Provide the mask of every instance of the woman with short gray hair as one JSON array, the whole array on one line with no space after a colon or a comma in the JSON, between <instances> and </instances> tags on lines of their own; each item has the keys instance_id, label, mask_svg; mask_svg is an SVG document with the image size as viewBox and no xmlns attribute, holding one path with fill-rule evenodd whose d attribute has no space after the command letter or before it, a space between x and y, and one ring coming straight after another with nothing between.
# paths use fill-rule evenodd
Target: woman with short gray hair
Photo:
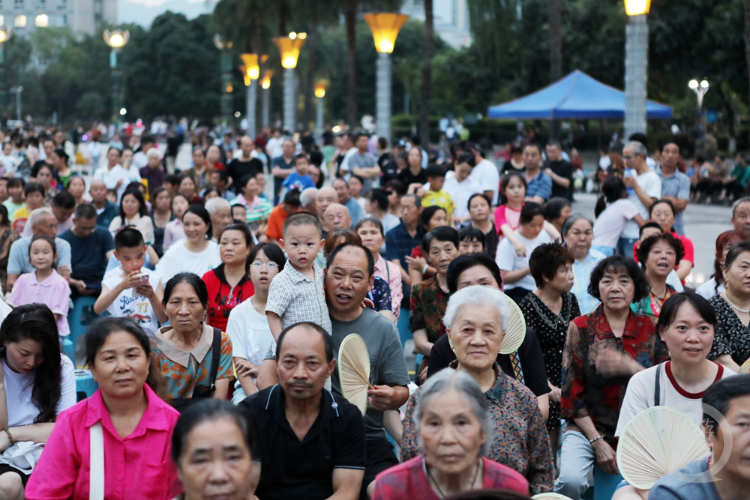
<instances>
[{"instance_id":1,"label":"woman with short gray hair","mask_svg":"<svg viewBox=\"0 0 750 500\"><path fill-rule=\"evenodd\" d=\"M471 286L459 290L451 296L443 318L449 340L457 358L449 366L463 376L451 385L467 387L462 381L466 375L473 380L483 395L491 424L485 440L488 445L483 455L490 460L509 467L527 478L532 494L551 491L554 479L554 469L548 435L545 426L545 419L540 411L534 394L521 383L504 373L496 363L497 354L508 346L501 347L512 312L508 297L497 289L481 286ZM407 405L402 441L401 460L405 462L418 456L422 447L429 461L428 443L424 434L442 425L440 417L430 417L431 400L438 389L433 384L448 384L443 377L454 377L458 375L443 375L443 370L429 379L427 384L413 393ZM449 412L448 398L444 393L440 398L439 411ZM479 421L482 414L472 407L472 412ZM469 405L464 402L458 406L465 410ZM457 442L465 439L456 437ZM442 382L434 382L439 377Z\"/></svg>"},{"instance_id":2,"label":"woman with short gray hair","mask_svg":"<svg viewBox=\"0 0 750 500\"><path fill-rule=\"evenodd\" d=\"M598 263L605 258L604 254L592 248L594 223L587 217L579 213L575 213L568 217L562 227L562 235L564 243L572 252L575 259L573 263L574 284L571 290L578 302L581 314L587 314L593 312L599 304L600 301L588 293L591 273Z\"/></svg>"},{"instance_id":3,"label":"woman with short gray hair","mask_svg":"<svg viewBox=\"0 0 750 500\"><path fill-rule=\"evenodd\" d=\"M488 402L480 387L467 372L445 369L429 379L423 387L414 415L415 430L422 454L398 466L383 472L377 477L372 498L395 500L417 498L431 500L478 489L500 489L513 491L526 495L530 492L528 481L519 473L509 467L496 463L485 457L489 443L494 441L494 432L489 413Z\"/></svg>"}]
</instances>

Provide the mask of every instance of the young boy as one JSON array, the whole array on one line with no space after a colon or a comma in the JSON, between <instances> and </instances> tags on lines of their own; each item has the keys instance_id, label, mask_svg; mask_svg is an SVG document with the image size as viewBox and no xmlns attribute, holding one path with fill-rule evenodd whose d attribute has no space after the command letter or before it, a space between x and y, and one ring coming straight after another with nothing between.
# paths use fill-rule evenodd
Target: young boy
<instances>
[{"instance_id":1,"label":"young boy","mask_svg":"<svg viewBox=\"0 0 750 500\"><path fill-rule=\"evenodd\" d=\"M179 187L180 181L180 176L175 174L169 174L164 177L162 187L165 187L168 191L171 199L175 198L174 197L177 193Z\"/></svg>"},{"instance_id":2,"label":"young boy","mask_svg":"<svg viewBox=\"0 0 750 500\"><path fill-rule=\"evenodd\" d=\"M22 233L29 216L32 211L43 206L45 193L44 188L40 183L31 182L25 185L24 189L25 199L25 204L20 208L14 212L12 226L15 231L20 234Z\"/></svg>"},{"instance_id":3,"label":"young boy","mask_svg":"<svg viewBox=\"0 0 750 500\"><path fill-rule=\"evenodd\" d=\"M231 206L231 214L233 221L233 223L238 224L247 224L247 210L245 206L239 203L238 203Z\"/></svg>"},{"instance_id":4,"label":"young boy","mask_svg":"<svg viewBox=\"0 0 750 500\"><path fill-rule=\"evenodd\" d=\"M466 226L459 231L459 255L484 252L485 248L486 240L485 234L480 230L472 226Z\"/></svg>"},{"instance_id":5,"label":"young boy","mask_svg":"<svg viewBox=\"0 0 750 500\"><path fill-rule=\"evenodd\" d=\"M323 288L324 284L324 275L322 269L314 262L324 243L321 224L317 217L307 212L301 212L289 216L284 223L281 242L288 256L288 264L271 282L265 311L270 329L276 342L282 330L294 324L305 321L316 323L331 334L332 328Z\"/></svg>"},{"instance_id":6,"label":"young boy","mask_svg":"<svg viewBox=\"0 0 750 500\"><path fill-rule=\"evenodd\" d=\"M158 322L165 324L168 319L161 303L164 291L160 278L152 271L144 267L144 261L147 249L140 231L133 228L124 228L115 237L115 256L122 264L106 273L102 281L102 291L94 306L95 314L101 314L106 310L114 317L129 317L137 323L152 337L158 329Z\"/></svg>"},{"instance_id":7,"label":"young boy","mask_svg":"<svg viewBox=\"0 0 750 500\"><path fill-rule=\"evenodd\" d=\"M315 184L312 178L308 175L309 165L307 157L302 154L298 154L294 160L295 172L291 173L283 183L282 186L285 191L292 189L296 189L301 191L309 187L315 187ZM285 192L282 192L282 197Z\"/></svg>"},{"instance_id":8,"label":"young boy","mask_svg":"<svg viewBox=\"0 0 750 500\"><path fill-rule=\"evenodd\" d=\"M445 168L439 165L429 165L425 172L428 179L429 189L427 193L422 200L422 207L437 205L446 210L449 220L454 209L454 203L451 195L446 192L442 189L445 182L446 172Z\"/></svg>"},{"instance_id":9,"label":"young boy","mask_svg":"<svg viewBox=\"0 0 750 500\"><path fill-rule=\"evenodd\" d=\"M24 203L24 193L25 183L22 178L8 178L7 188L9 197L3 204L8 211L10 221L13 222L15 212L23 207Z\"/></svg>"}]
</instances>

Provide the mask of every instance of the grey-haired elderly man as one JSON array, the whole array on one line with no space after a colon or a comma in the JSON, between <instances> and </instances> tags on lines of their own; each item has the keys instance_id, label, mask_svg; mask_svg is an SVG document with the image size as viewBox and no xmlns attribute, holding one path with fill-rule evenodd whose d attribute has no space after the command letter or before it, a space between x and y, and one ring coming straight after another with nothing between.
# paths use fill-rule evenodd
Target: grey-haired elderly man
<instances>
[{"instance_id":1,"label":"grey-haired elderly man","mask_svg":"<svg viewBox=\"0 0 750 500\"><path fill-rule=\"evenodd\" d=\"M657 174L651 170L646 162L648 154L647 148L641 142L633 141L626 144L623 150L623 159L626 165L625 175L623 180L628 189L628 197L638 209L641 216L644 220L649 218L649 208L652 203L660 198L662 189L661 180ZM617 250L619 254L628 257L632 257L633 247L639 237L639 225L631 219L626 225L618 242Z\"/></svg>"}]
</instances>

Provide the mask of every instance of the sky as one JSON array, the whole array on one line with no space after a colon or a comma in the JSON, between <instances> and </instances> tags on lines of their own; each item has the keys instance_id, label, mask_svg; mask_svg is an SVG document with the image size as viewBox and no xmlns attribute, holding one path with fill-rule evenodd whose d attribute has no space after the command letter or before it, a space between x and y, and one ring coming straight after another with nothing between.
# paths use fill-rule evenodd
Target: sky
<instances>
[{"instance_id":1,"label":"sky","mask_svg":"<svg viewBox=\"0 0 750 500\"><path fill-rule=\"evenodd\" d=\"M213 1L201 0L118 0L118 23L136 23L146 27L150 26L154 18L168 10L174 12L183 13L189 18L193 18L203 13L209 13L213 11Z\"/></svg>"}]
</instances>

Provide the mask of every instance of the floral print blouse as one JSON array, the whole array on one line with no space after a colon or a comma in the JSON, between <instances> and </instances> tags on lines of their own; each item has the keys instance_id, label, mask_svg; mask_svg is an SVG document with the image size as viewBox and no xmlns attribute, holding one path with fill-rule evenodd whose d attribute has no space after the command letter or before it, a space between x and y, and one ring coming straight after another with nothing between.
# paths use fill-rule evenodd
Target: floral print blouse
<instances>
[{"instance_id":1,"label":"floral print blouse","mask_svg":"<svg viewBox=\"0 0 750 500\"><path fill-rule=\"evenodd\" d=\"M627 354L646 369L669 359L668 350L656 332L654 317L630 312L622 336L616 338L600 304L594 312L574 319L570 324L563 356L563 368L561 402L563 417L567 419L567 430L581 431L573 420L589 416L598 431L611 446L616 447L617 440L614 436L623 399L631 376L620 375L608 377L602 376L597 367L598 360L612 351Z\"/></svg>"},{"instance_id":2,"label":"floral print blouse","mask_svg":"<svg viewBox=\"0 0 750 500\"><path fill-rule=\"evenodd\" d=\"M410 331L414 332L420 329L425 329L429 342L433 343L447 331L442 321L446 310L449 298L449 293L443 291L439 284L436 276L435 276L416 285L412 288L411 303Z\"/></svg>"},{"instance_id":3,"label":"floral print blouse","mask_svg":"<svg viewBox=\"0 0 750 500\"><path fill-rule=\"evenodd\" d=\"M552 491L555 472L550 444L544 418L538 408L538 401L532 392L521 383L504 374L497 363L494 367L496 374L495 385L485 393L488 401L490 417L495 434L484 456L500 464L507 466L523 475L528 480L532 495ZM403 423L403 434L401 444L401 461L404 462L420 454L414 422L414 415L421 391L421 387L412 394L407 404L406 413ZM457 360L453 360L451 367L457 367Z\"/></svg>"},{"instance_id":4,"label":"floral print blouse","mask_svg":"<svg viewBox=\"0 0 750 500\"><path fill-rule=\"evenodd\" d=\"M735 362L741 366L750 356L750 326L745 326L740 320L736 313L724 298L722 293L711 298L709 302L715 309L718 322L715 332L714 341L708 359L713 360L724 355L730 355Z\"/></svg>"},{"instance_id":5,"label":"floral print blouse","mask_svg":"<svg viewBox=\"0 0 750 500\"><path fill-rule=\"evenodd\" d=\"M678 292L670 285L666 284L666 293L663 299L659 297L651 291L647 296L637 303L631 304L632 312L644 314L658 318L662 307L666 300Z\"/></svg>"}]
</instances>

